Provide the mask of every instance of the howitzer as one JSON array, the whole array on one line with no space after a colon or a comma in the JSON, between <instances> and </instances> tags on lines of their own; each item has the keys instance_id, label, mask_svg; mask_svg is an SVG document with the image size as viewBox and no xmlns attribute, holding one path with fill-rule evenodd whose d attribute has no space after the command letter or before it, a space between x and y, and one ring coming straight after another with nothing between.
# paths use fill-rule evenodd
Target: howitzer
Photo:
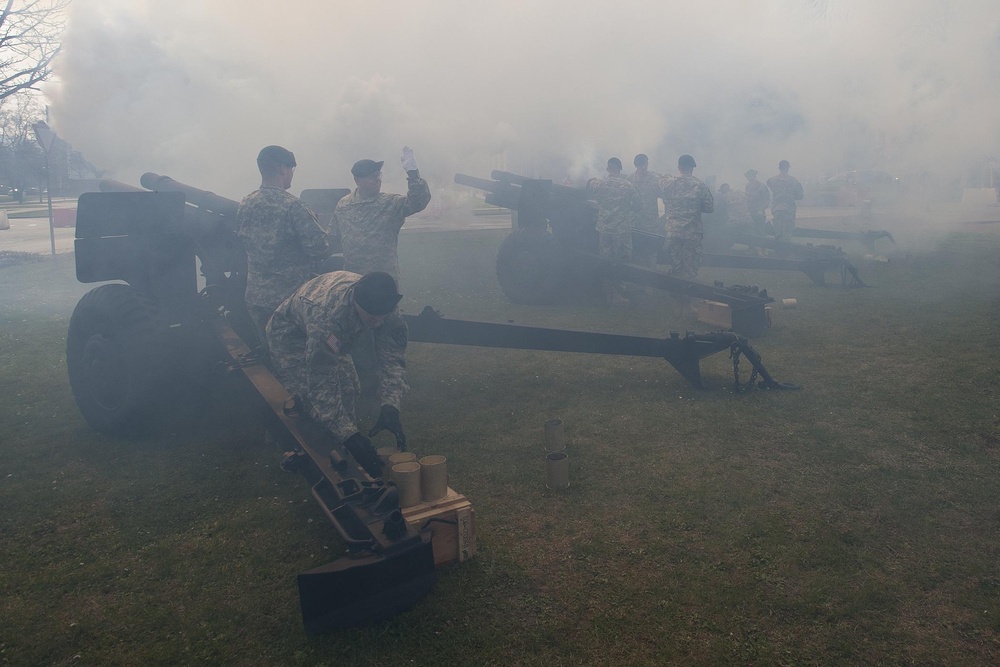
<instances>
[{"instance_id":1,"label":"howitzer","mask_svg":"<svg viewBox=\"0 0 1000 667\"><path fill-rule=\"evenodd\" d=\"M87 421L98 430L118 434L139 431L148 415L164 407L162 396L193 391L198 377L208 376L219 362L244 374L265 406L272 432L295 455L288 463L304 475L315 499L348 548L349 556L298 576L302 617L308 633L378 621L411 605L429 592L437 576L431 534L408 524L401 515L395 489L367 473L361 462L333 441L330 433L293 408L295 402L245 342L254 340L252 328L246 326L244 295L205 273L206 287L197 289L196 263L238 270L239 264L212 255L219 237L238 245L231 227L237 204L216 198L203 210L184 202L189 193L171 185L171 192L149 192L107 181L104 192L82 194L78 204L76 253L78 278L83 282L124 280L128 282L98 286L82 298L72 314L67 340L67 364L73 396ZM240 273L223 273L222 281L239 280ZM172 181L158 180L159 187Z\"/></svg>"},{"instance_id":2,"label":"howitzer","mask_svg":"<svg viewBox=\"0 0 1000 667\"><path fill-rule=\"evenodd\" d=\"M587 199L584 191L554 184L546 180L529 179L505 172L493 171L493 182L457 173L455 183L487 190L487 201L518 212L518 228L504 240L498 252L496 268L498 280L506 296L514 303L553 303L563 298L571 286L597 287L603 279L618 279L666 291L676 295L716 301L728 305L732 314L732 329L748 337L762 336L768 325L765 305L774 301L765 290L746 290L679 278L644 266L607 260L598 256L596 226L597 204Z\"/></svg>"},{"instance_id":3,"label":"howitzer","mask_svg":"<svg viewBox=\"0 0 1000 667\"><path fill-rule=\"evenodd\" d=\"M435 542L425 533L426 526L401 523L396 490L365 470L364 463L333 440L330 433L306 416L253 349L255 335L246 315L243 297L239 258L233 256L232 247L239 247L233 228L233 207L213 195L205 210L185 201L190 194L172 180L147 181L170 191L152 192L109 181L102 184L103 192L83 194L78 201L76 235L77 276L81 282L126 281L96 287L81 298L72 315L67 336L67 367L72 393L85 419L96 429L113 435L141 432L149 415L162 409L171 396L192 393L198 381L219 366L241 372L252 385L279 444L295 453L285 463L304 474L313 496L349 550L350 556L298 576L304 626L310 633L368 622L404 609L429 591L434 582ZM596 352L664 357L695 386L702 386L698 361L711 353L738 349L751 359L749 346L731 336L677 339L687 343L643 342L641 338L519 327L421 316L407 318L412 341ZM782 388L755 364L764 387ZM228 253L218 257L211 254L221 247ZM538 347L548 335L550 347Z\"/></svg>"},{"instance_id":4,"label":"howitzer","mask_svg":"<svg viewBox=\"0 0 1000 667\"><path fill-rule=\"evenodd\" d=\"M539 196L522 195L519 188L534 180L515 174L496 170L491 173L492 181L461 174L456 174L455 183L488 191L485 202L518 211L518 226L545 232L545 227L539 218L544 218L548 223L554 238L564 246L585 250L596 255L596 235L597 207L595 202L586 200L586 190L555 184L549 185L547 198L540 208L537 203ZM715 230L706 222L706 251L702 257L702 266L802 272L818 285L826 285L826 274L831 271L840 271L842 284L853 286L864 286L857 271L849 262L845 253L833 247L795 244L768 237L747 236L742 240ZM731 246L744 241L749 245L773 249L783 257L756 257L726 252ZM633 244L651 245L659 249L661 262L667 261L662 249L666 238L662 236L633 229ZM521 285L516 282L503 290L514 303L526 297ZM514 278L525 275L519 265L515 271L505 272L498 257L498 274L502 288L507 274ZM539 302L557 301L549 284L542 281ZM535 242L542 244L541 252L552 255L551 243L535 238ZM522 209L528 212L526 220Z\"/></svg>"}]
</instances>

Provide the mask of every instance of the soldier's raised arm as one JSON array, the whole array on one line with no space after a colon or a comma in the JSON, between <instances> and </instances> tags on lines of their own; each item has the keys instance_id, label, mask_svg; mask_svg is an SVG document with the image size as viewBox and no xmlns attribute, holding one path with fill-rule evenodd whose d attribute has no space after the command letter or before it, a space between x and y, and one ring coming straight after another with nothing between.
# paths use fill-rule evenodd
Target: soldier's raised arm
<instances>
[{"instance_id":1,"label":"soldier's raised arm","mask_svg":"<svg viewBox=\"0 0 1000 667\"><path fill-rule=\"evenodd\" d=\"M403 147L401 163L407 174L408 191L403 203L402 216L407 217L425 209L431 200L431 194L427 181L420 177L419 172L412 149L407 145Z\"/></svg>"}]
</instances>

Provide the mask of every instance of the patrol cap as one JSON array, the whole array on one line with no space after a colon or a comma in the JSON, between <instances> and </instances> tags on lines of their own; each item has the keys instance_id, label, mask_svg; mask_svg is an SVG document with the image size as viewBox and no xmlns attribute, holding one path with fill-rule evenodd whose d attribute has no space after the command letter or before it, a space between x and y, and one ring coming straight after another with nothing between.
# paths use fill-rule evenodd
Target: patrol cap
<instances>
[{"instance_id":1,"label":"patrol cap","mask_svg":"<svg viewBox=\"0 0 1000 667\"><path fill-rule=\"evenodd\" d=\"M354 287L354 297L356 304L369 314L379 316L391 313L403 296L398 294L395 280L388 273L375 271L367 273L358 280Z\"/></svg>"},{"instance_id":2,"label":"patrol cap","mask_svg":"<svg viewBox=\"0 0 1000 667\"><path fill-rule=\"evenodd\" d=\"M257 157L257 165L262 168L266 166L279 166L296 167L296 163L294 155L292 152L278 145L269 145L260 150Z\"/></svg>"},{"instance_id":3,"label":"patrol cap","mask_svg":"<svg viewBox=\"0 0 1000 667\"><path fill-rule=\"evenodd\" d=\"M635 166L644 165L648 164L648 156L640 153L635 156L633 163Z\"/></svg>"},{"instance_id":4,"label":"patrol cap","mask_svg":"<svg viewBox=\"0 0 1000 667\"><path fill-rule=\"evenodd\" d=\"M749 169L745 172L744 176L748 178L755 177L758 173L755 169Z\"/></svg>"},{"instance_id":5,"label":"patrol cap","mask_svg":"<svg viewBox=\"0 0 1000 667\"><path fill-rule=\"evenodd\" d=\"M353 166L351 170L352 175L358 178L364 178L372 175L381 170L384 163L384 161L375 161L368 159L363 159L356 162Z\"/></svg>"},{"instance_id":6,"label":"patrol cap","mask_svg":"<svg viewBox=\"0 0 1000 667\"><path fill-rule=\"evenodd\" d=\"M681 156L678 160L678 166L686 168L693 168L697 166L693 157L686 154Z\"/></svg>"},{"instance_id":7,"label":"patrol cap","mask_svg":"<svg viewBox=\"0 0 1000 667\"><path fill-rule=\"evenodd\" d=\"M779 170L784 169L786 169L790 168L790 163L786 160L781 160L779 163Z\"/></svg>"},{"instance_id":8,"label":"patrol cap","mask_svg":"<svg viewBox=\"0 0 1000 667\"><path fill-rule=\"evenodd\" d=\"M622 168L622 164L619 158L613 157L608 160L607 164L607 168L612 169L617 169L619 172Z\"/></svg>"}]
</instances>

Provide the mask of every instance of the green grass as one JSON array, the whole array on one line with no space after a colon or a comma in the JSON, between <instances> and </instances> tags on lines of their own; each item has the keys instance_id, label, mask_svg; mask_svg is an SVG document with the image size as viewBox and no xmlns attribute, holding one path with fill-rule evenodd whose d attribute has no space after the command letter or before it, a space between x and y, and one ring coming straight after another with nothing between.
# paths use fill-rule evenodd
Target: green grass
<instances>
[{"instance_id":1,"label":"green grass","mask_svg":"<svg viewBox=\"0 0 1000 667\"><path fill-rule=\"evenodd\" d=\"M300 478L278 470L278 451L263 441L248 399L237 382L216 387L209 412L139 442L109 439L90 430L76 410L64 373L65 331L73 303L88 287L74 283L71 257L0 269L4 286L14 290L0 306L0 564L0 665L321 665L922 664L979 665L1000 663L1000 576L997 572L1000 482L1000 332L1000 234L961 232L931 250L876 264L858 262L869 289L820 288L800 274L706 270L703 277L766 287L775 297L797 297L799 309L777 311L775 327L754 344L775 379L802 384L802 391L730 394L732 363L721 353L701 364L710 389L694 392L668 364L655 360L413 344L408 355L411 388L402 415L414 451L448 455L452 486L468 496L476 509L479 554L464 565L442 569L436 590L411 611L378 626L310 638L301 631L294 574L337 558L343 550ZM654 294L626 309L580 302L549 308L507 304L493 279L493 260L502 232L406 234L400 247L406 312L431 304L447 316L655 335L704 326L673 320L670 299ZM558 494L544 488L542 423L553 416L564 419L571 464L571 488Z\"/></svg>"}]
</instances>

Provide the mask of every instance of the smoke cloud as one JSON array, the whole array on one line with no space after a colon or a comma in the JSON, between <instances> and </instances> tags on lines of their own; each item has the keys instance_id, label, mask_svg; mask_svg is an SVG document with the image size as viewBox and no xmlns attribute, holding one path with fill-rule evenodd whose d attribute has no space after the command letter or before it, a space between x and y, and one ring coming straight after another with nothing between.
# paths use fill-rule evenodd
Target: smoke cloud
<instances>
[{"instance_id":1,"label":"smoke cloud","mask_svg":"<svg viewBox=\"0 0 1000 667\"><path fill-rule=\"evenodd\" d=\"M624 2L608 5L557 0L489 2L458 0L346 3L294 0L278 5L266 0L83 0L73 3L56 81L46 88L54 129L97 165L134 184L143 171L154 171L239 199L260 181L253 161L260 147L275 142L295 151L299 164L294 188L349 186L351 163L360 158L386 159L386 189L404 186L398 155L404 142L413 146L423 173L437 186L449 183L456 170L485 176L493 165L552 179L599 173L612 154L628 165L636 152L648 153L653 170L673 172L679 153L695 155L701 173L739 184L747 167L774 174L778 160L787 158L799 179L821 178L848 168L884 169L901 176L929 172L969 177L1000 155L1000 4L993 0L720 0L697 3Z\"/></svg>"}]
</instances>

